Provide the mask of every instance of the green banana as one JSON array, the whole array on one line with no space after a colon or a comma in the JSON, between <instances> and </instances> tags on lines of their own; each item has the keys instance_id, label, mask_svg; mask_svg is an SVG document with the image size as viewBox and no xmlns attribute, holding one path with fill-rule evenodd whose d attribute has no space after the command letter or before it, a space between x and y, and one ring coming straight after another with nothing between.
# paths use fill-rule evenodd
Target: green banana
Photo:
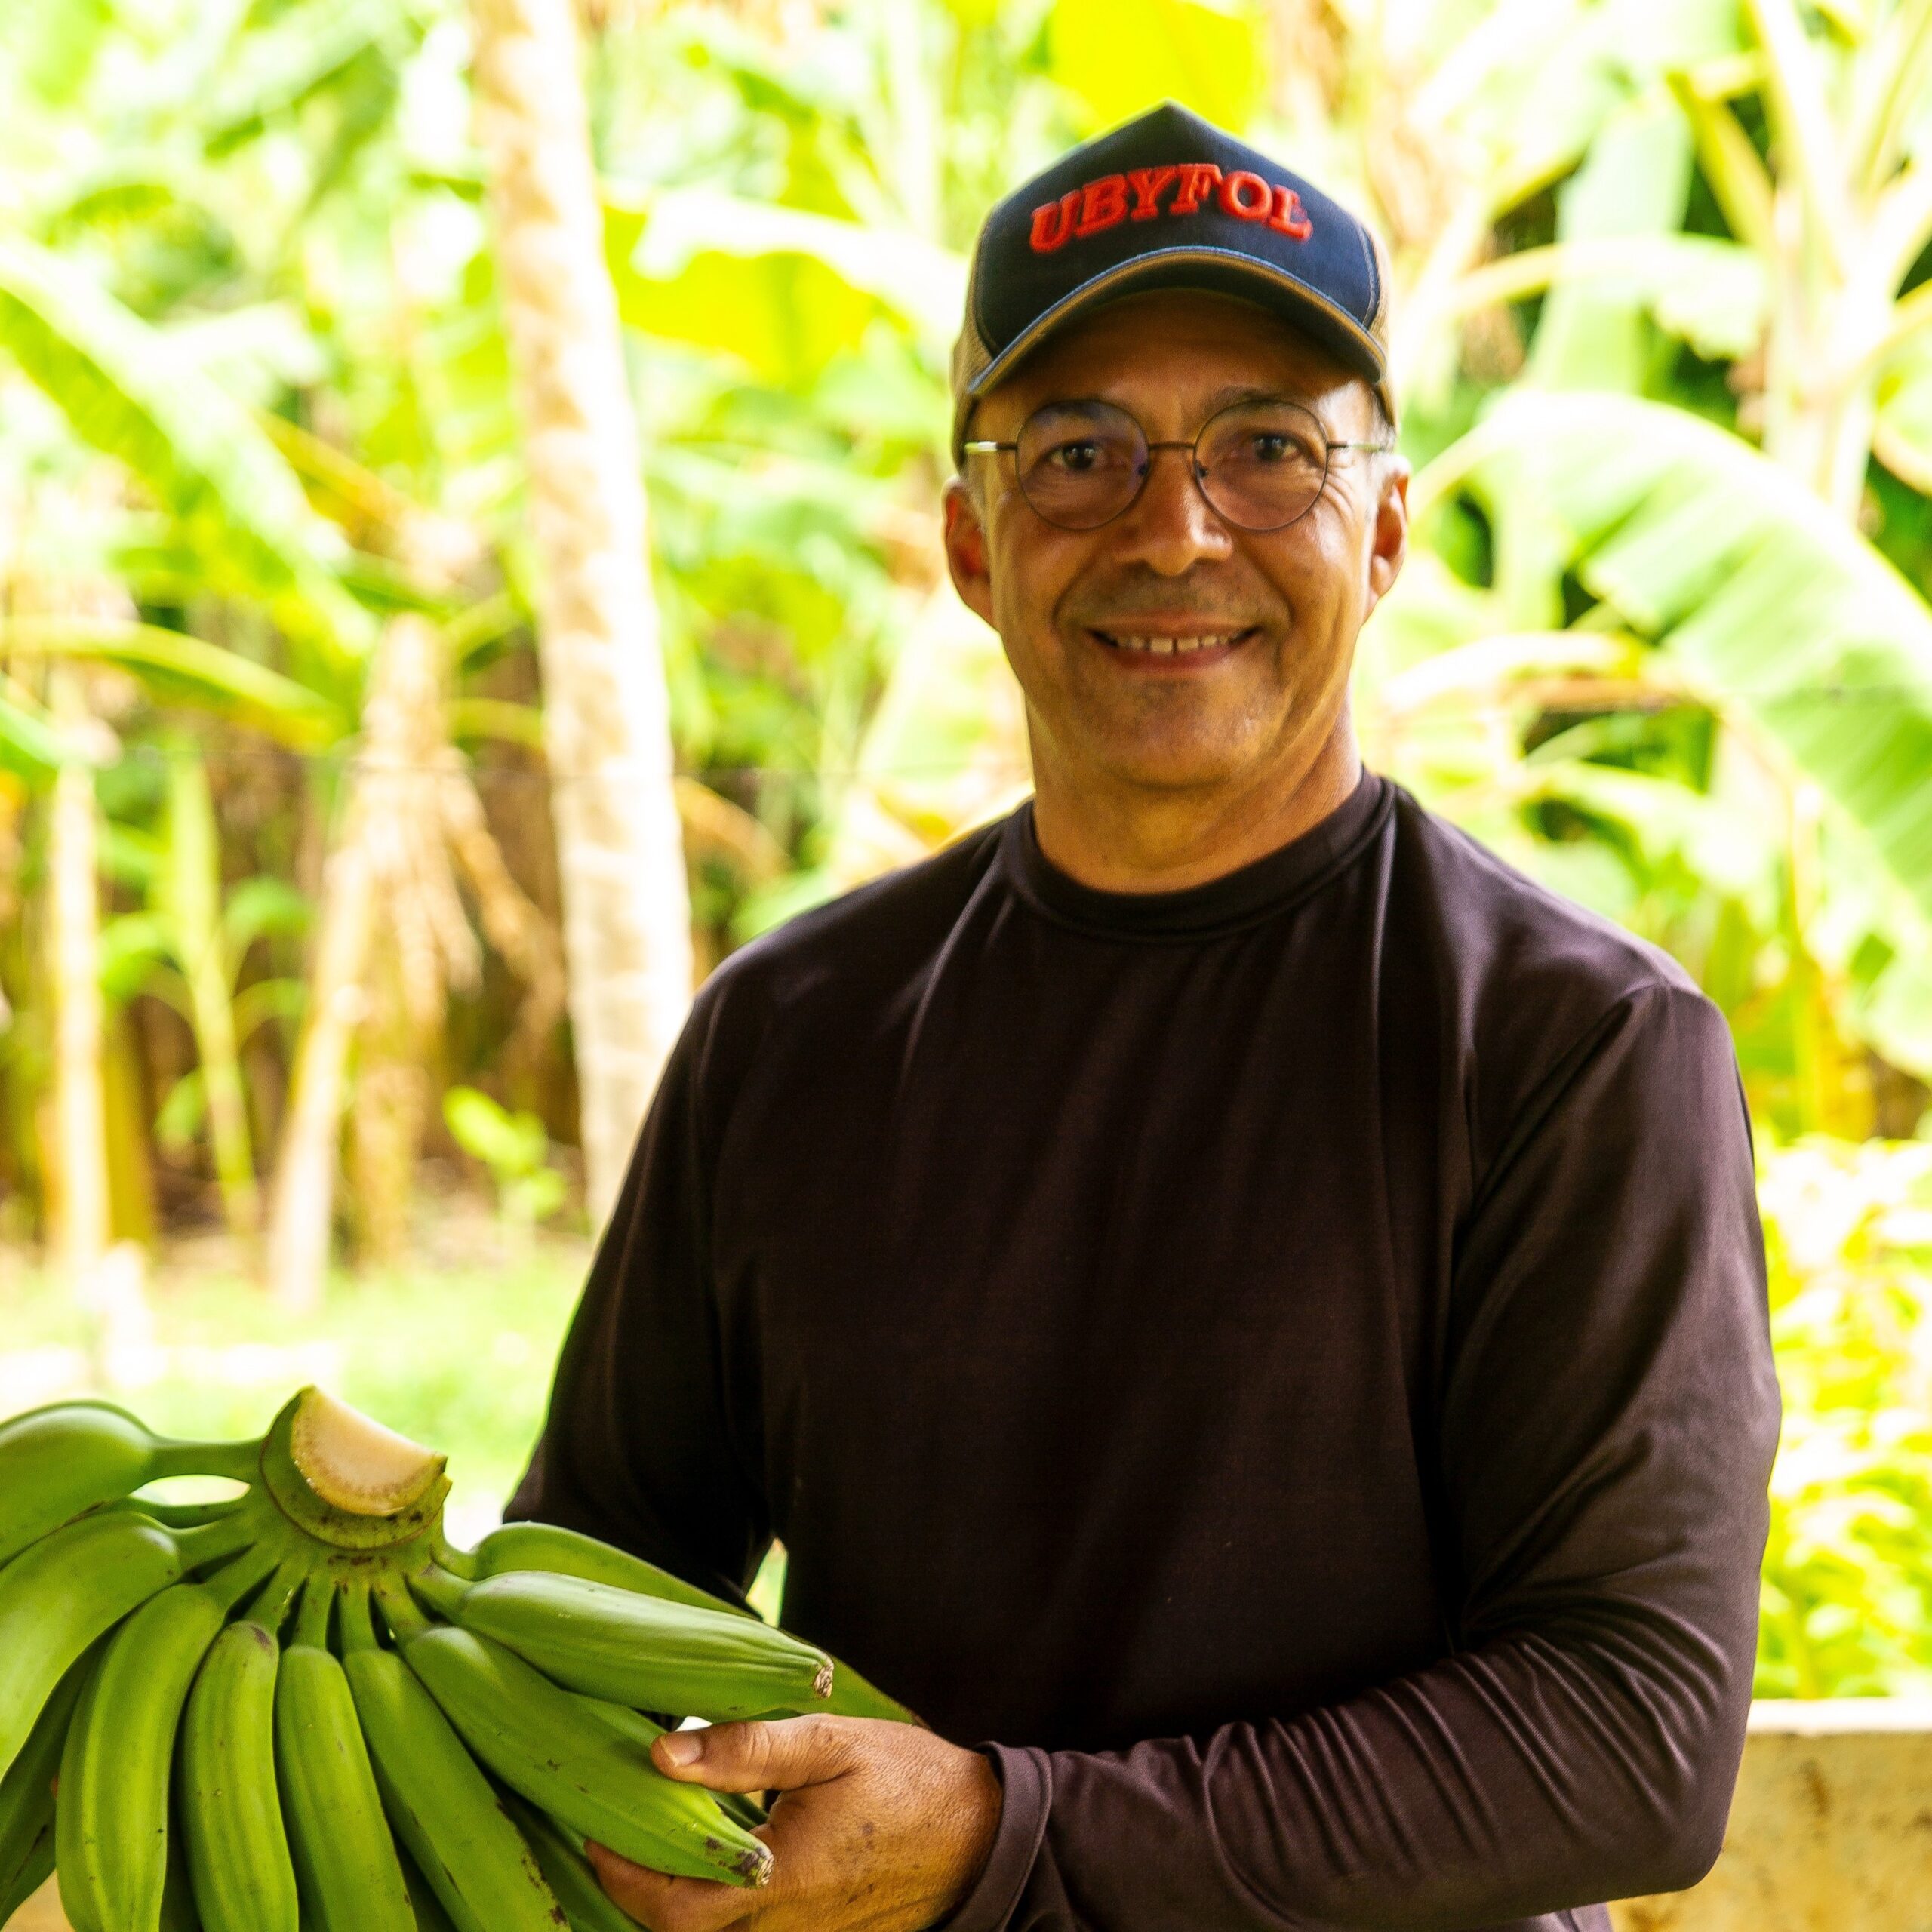
<instances>
[{"instance_id":1,"label":"green banana","mask_svg":"<svg viewBox=\"0 0 1932 1932\"><path fill-rule=\"evenodd\" d=\"M10 1887L0 1884L0 1928L3 1928L54 1872L55 1858L54 1821L50 1817L30 1847L28 1859Z\"/></svg>"},{"instance_id":2,"label":"green banana","mask_svg":"<svg viewBox=\"0 0 1932 1932\"><path fill-rule=\"evenodd\" d=\"M159 1924L169 1864L169 1805L176 1733L194 1679L233 1604L264 1579L274 1559L251 1551L208 1582L180 1583L150 1598L107 1641L69 1726L61 1759L56 1842L62 1903L75 1932L149 1932Z\"/></svg>"},{"instance_id":3,"label":"green banana","mask_svg":"<svg viewBox=\"0 0 1932 1932\"><path fill-rule=\"evenodd\" d=\"M546 1814L512 1795L504 1802L528 1841L574 1932L636 1932L635 1924L605 1892L595 1870L575 1840Z\"/></svg>"},{"instance_id":4,"label":"green banana","mask_svg":"<svg viewBox=\"0 0 1932 1932\"><path fill-rule=\"evenodd\" d=\"M54 1787L66 1736L86 1680L97 1660L98 1649L91 1649L68 1670L41 1712L29 1737L0 1783L0 1900L5 1900L21 1888L23 1876L39 1856L44 1838L51 1862L51 1830L54 1815Z\"/></svg>"},{"instance_id":5,"label":"green banana","mask_svg":"<svg viewBox=\"0 0 1932 1932\"><path fill-rule=\"evenodd\" d=\"M755 1887L769 1881L770 1850L724 1814L708 1792L663 1777L637 1738L615 1727L595 1703L562 1689L505 1647L462 1629L431 1626L401 1588L387 1583L377 1586L383 1611L406 1660L475 1754L495 1775L575 1830L647 1866L665 1872Z\"/></svg>"},{"instance_id":6,"label":"green banana","mask_svg":"<svg viewBox=\"0 0 1932 1932\"><path fill-rule=\"evenodd\" d=\"M470 1584L435 1569L414 1583L418 1593L446 1619L506 1646L567 1688L637 1709L677 1712L719 1722L789 1707L821 1709L834 1684L833 1666L826 1655L752 1619L678 1604L585 1580L532 1572L517 1573Z\"/></svg>"},{"instance_id":7,"label":"green banana","mask_svg":"<svg viewBox=\"0 0 1932 1932\"><path fill-rule=\"evenodd\" d=\"M395 1653L379 1647L371 1617L368 1587L352 1586L342 1598L342 1658L388 1816L401 1841L460 1932L555 1932L558 1905L528 1848L501 1807L486 1777L423 1685Z\"/></svg>"},{"instance_id":8,"label":"green banana","mask_svg":"<svg viewBox=\"0 0 1932 1932\"><path fill-rule=\"evenodd\" d=\"M484 1537L472 1550L462 1552L439 1540L435 1554L441 1567L462 1580L479 1583L515 1574L537 1571L600 1583L650 1597L757 1621L756 1613L693 1586L654 1564L577 1531L541 1522L518 1522L503 1525ZM916 1724L921 1721L910 1709L878 1689L848 1663L835 1660L833 1686L829 1698L810 1700L804 1704L774 1706L753 1715L789 1715L803 1711Z\"/></svg>"},{"instance_id":9,"label":"green banana","mask_svg":"<svg viewBox=\"0 0 1932 1932\"><path fill-rule=\"evenodd\" d=\"M178 1817L171 1826L170 1836L173 1848L169 1855L157 1932L203 1932L203 1927L186 1866L178 1849L183 1834Z\"/></svg>"},{"instance_id":10,"label":"green banana","mask_svg":"<svg viewBox=\"0 0 1932 1932\"><path fill-rule=\"evenodd\" d=\"M283 1653L275 1697L275 1761L305 1924L310 1932L415 1932L415 1922L400 1863L369 1761L351 1690L342 1666L326 1647L334 1586L325 1577L312 1578L303 1595L294 1641Z\"/></svg>"},{"instance_id":11,"label":"green banana","mask_svg":"<svg viewBox=\"0 0 1932 1932\"><path fill-rule=\"evenodd\" d=\"M236 1552L253 1538L254 1519L248 1511L197 1529L174 1533L134 1511L113 1510L84 1518L45 1537L0 1571L0 1773L3 1773L24 1743L42 1706L68 1669L90 1645L130 1612L199 1565Z\"/></svg>"},{"instance_id":12,"label":"green banana","mask_svg":"<svg viewBox=\"0 0 1932 1932\"><path fill-rule=\"evenodd\" d=\"M436 1550L437 1561L446 1570L466 1580L479 1582L508 1574L539 1571L597 1582L672 1601L744 1617L754 1615L637 1557L577 1531L542 1522L515 1522L505 1524L484 1536L472 1551L463 1552L442 1543Z\"/></svg>"},{"instance_id":13,"label":"green banana","mask_svg":"<svg viewBox=\"0 0 1932 1932\"><path fill-rule=\"evenodd\" d=\"M666 1734L667 1728L641 1712L613 1703L585 1696L581 1701L598 1712L620 1735L631 1739L647 1754L657 1738ZM724 1811L749 1830L764 1823L768 1814L761 1801L752 1795L713 1792L710 1795Z\"/></svg>"},{"instance_id":14,"label":"green banana","mask_svg":"<svg viewBox=\"0 0 1932 1932\"><path fill-rule=\"evenodd\" d=\"M415 1918L417 1932L457 1932L455 1927L431 1886L405 1850L399 1847L406 1887Z\"/></svg>"},{"instance_id":15,"label":"green banana","mask_svg":"<svg viewBox=\"0 0 1932 1932\"><path fill-rule=\"evenodd\" d=\"M182 1725L179 1769L187 1869L205 1932L299 1932L299 1907L295 1877L279 1801L275 1763L275 1692L280 1666L278 1589L272 1584L266 1594L278 1607L229 1623L211 1645L188 1699Z\"/></svg>"},{"instance_id":16,"label":"green banana","mask_svg":"<svg viewBox=\"0 0 1932 1932\"><path fill-rule=\"evenodd\" d=\"M214 1475L251 1479L259 1445L253 1443L199 1443L159 1438L127 1412L104 1403L70 1401L18 1416L0 1426L0 1564L85 1511L165 1477L186 1474Z\"/></svg>"}]
</instances>

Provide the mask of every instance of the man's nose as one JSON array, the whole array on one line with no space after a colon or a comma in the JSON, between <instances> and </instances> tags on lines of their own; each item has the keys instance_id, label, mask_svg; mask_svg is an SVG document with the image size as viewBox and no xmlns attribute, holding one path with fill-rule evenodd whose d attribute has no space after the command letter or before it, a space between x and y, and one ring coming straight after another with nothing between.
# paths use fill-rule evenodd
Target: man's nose
<instances>
[{"instance_id":1,"label":"man's nose","mask_svg":"<svg viewBox=\"0 0 1932 1932\"><path fill-rule=\"evenodd\" d=\"M1196 478L1192 448L1164 444L1149 450L1149 471L1140 494L1120 518L1115 531L1116 552L1121 561L1144 563L1163 576L1177 577L1201 561L1223 558L1231 552L1232 539L1227 526L1208 503Z\"/></svg>"}]
</instances>

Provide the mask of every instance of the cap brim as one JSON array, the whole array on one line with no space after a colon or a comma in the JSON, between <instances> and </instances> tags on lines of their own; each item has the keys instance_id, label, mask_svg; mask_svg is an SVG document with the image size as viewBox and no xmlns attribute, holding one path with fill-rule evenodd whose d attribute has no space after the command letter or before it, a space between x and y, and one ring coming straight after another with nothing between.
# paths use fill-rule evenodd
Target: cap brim
<instances>
[{"instance_id":1,"label":"cap brim","mask_svg":"<svg viewBox=\"0 0 1932 1932\"><path fill-rule=\"evenodd\" d=\"M1337 359L1380 388L1386 379L1386 356L1376 338L1337 304L1282 269L1230 250L1196 246L1174 248L1139 255L1079 285L1045 311L974 374L965 387L964 398L977 398L999 380L1049 334L1089 309L1125 294L1158 288L1192 288L1234 295L1269 309L1337 356Z\"/></svg>"}]
</instances>

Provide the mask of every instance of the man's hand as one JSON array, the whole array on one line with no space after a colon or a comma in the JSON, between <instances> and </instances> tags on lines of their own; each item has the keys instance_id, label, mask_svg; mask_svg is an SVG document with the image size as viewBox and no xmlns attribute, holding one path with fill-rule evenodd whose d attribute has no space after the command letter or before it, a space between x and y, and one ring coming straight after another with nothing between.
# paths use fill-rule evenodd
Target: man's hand
<instances>
[{"instance_id":1,"label":"man's hand","mask_svg":"<svg viewBox=\"0 0 1932 1932\"><path fill-rule=\"evenodd\" d=\"M653 1748L654 1761L666 1775L724 1792L780 1792L758 1835L771 1846L775 1860L771 1884L758 1890L651 1872L593 1843L587 1848L608 1896L651 1932L922 1932L956 1910L977 1877L994 1841L1003 1802L998 1777L984 1758L912 1724L809 1715L781 1721L734 1723L665 1736Z\"/></svg>"}]
</instances>

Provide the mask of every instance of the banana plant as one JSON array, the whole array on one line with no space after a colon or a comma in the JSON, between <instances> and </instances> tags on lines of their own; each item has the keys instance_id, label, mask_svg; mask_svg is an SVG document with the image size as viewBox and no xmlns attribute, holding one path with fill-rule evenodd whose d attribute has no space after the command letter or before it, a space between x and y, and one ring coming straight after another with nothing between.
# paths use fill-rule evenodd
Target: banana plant
<instances>
[{"instance_id":1,"label":"banana plant","mask_svg":"<svg viewBox=\"0 0 1932 1932\"><path fill-rule=\"evenodd\" d=\"M1387 706L1422 678L1453 694L1457 654L1487 666L1503 705L1489 765L1467 726L1435 771L1501 774L1506 788L1486 803L1521 826L1522 804L1548 774L1521 757L1521 729L1541 711L1598 715L1687 706L1703 711L1772 777L1754 809L1788 846L1790 801L1818 800L1833 860L1817 884L1813 926L1860 986L1856 1003L1860 1028L1897 1065L1932 1069L1932 609L1863 537L1828 512L1806 481L1739 438L1681 410L1610 392L1515 395L1418 475L1411 495L1422 536L1441 543L1462 501L1479 504L1503 549L1522 520L1586 595L1586 608L1567 625L1524 607L1503 580L1472 584L1423 548L1372 628L1361 699L1374 735L1403 737ZM1574 680L1560 694L1530 688L1557 666ZM1410 731L1407 746L1427 764L1426 741ZM1535 501L1521 500L1521 478L1536 478ZM1524 685L1512 718L1507 705L1511 683Z\"/></svg>"},{"instance_id":2,"label":"banana plant","mask_svg":"<svg viewBox=\"0 0 1932 1932\"><path fill-rule=\"evenodd\" d=\"M301 931L310 917L307 900L285 881L259 876L228 890L223 878L220 838L205 768L195 748L179 741L166 748L164 799L157 828L149 834L118 827L114 853L122 873L139 881L145 906L109 922L102 940L107 974L122 995L137 988L156 995L180 1014L195 1036L198 1063L162 1101L155 1128L163 1146L185 1146L205 1125L227 1223L236 1236L250 1240L259 1229L259 1196L241 1052L256 1027L300 1009L300 982L274 977L238 986L248 950L257 939Z\"/></svg>"}]
</instances>

